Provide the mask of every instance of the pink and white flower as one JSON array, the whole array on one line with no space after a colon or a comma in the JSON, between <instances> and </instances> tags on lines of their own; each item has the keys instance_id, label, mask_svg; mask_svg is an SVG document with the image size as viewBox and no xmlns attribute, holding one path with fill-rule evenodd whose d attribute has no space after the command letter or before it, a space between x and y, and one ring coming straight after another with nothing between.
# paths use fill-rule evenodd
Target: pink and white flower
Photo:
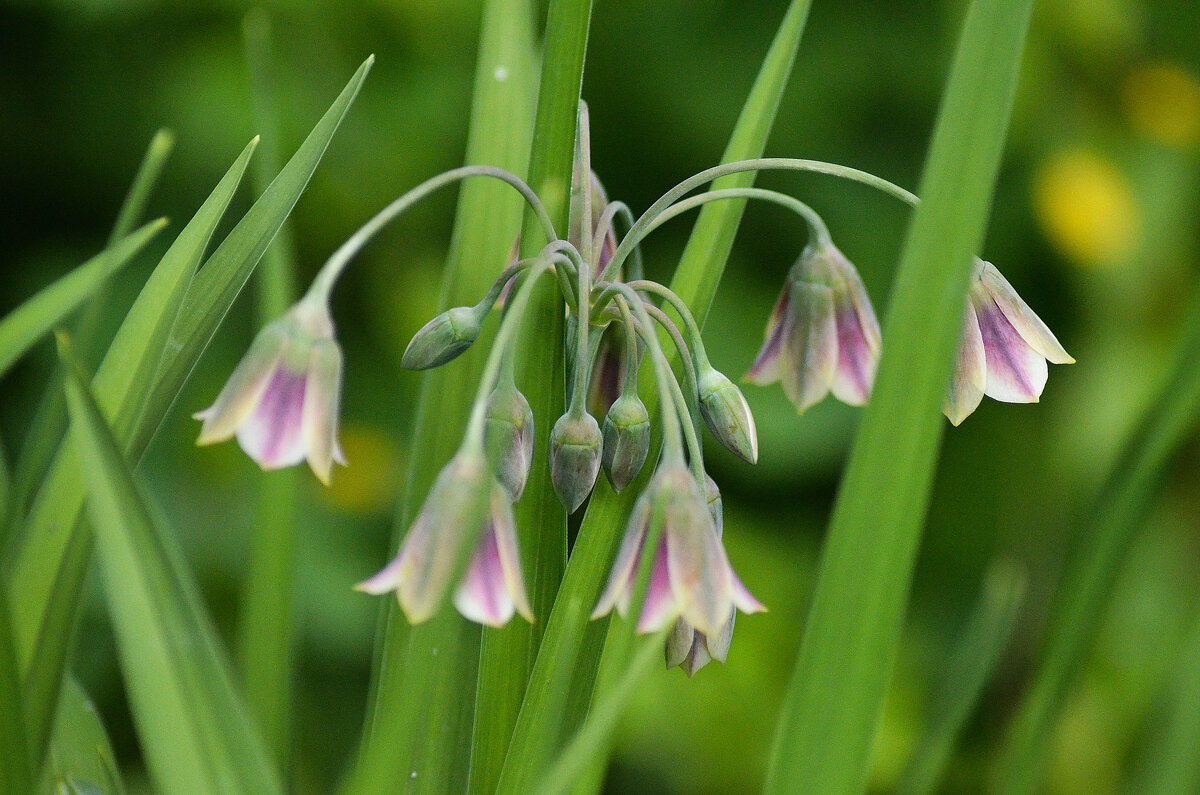
<instances>
[{"instance_id":1,"label":"pink and white flower","mask_svg":"<svg viewBox=\"0 0 1200 795\"><path fill-rule=\"evenodd\" d=\"M851 405L863 405L868 399L873 383L881 345L879 325L861 280L855 268L831 242L818 240L808 245L791 270L766 328L764 344L745 379L761 387L778 381L799 413L820 401L831 391L837 399Z\"/></svg>"},{"instance_id":2,"label":"pink and white flower","mask_svg":"<svg viewBox=\"0 0 1200 795\"><path fill-rule=\"evenodd\" d=\"M211 407L193 415L204 422L196 444L205 445L224 441L236 435L241 448L266 471L295 465L307 459L312 470L323 483L329 484L333 461L346 464L338 440L338 421L343 362L341 349L334 337L334 326L325 301L306 297L260 332Z\"/></svg>"},{"instance_id":3,"label":"pink and white flower","mask_svg":"<svg viewBox=\"0 0 1200 795\"><path fill-rule=\"evenodd\" d=\"M958 425L977 408L984 395L1003 402L1030 403L1038 401L1048 378L1047 361L1057 364L1069 364L1075 361L1065 350L1048 328L991 263L977 260L968 292L963 337L944 409L946 415L954 425Z\"/></svg>"},{"instance_id":4,"label":"pink and white flower","mask_svg":"<svg viewBox=\"0 0 1200 795\"><path fill-rule=\"evenodd\" d=\"M462 616L487 626L503 627L516 611L530 622L534 619L525 590L515 534L515 524L509 495L491 474L485 456L460 453L441 472L395 558L377 574L356 586L357 590L374 595L395 591L401 607L410 622L417 625L433 616L441 604L464 554L464 544L477 539L461 583L456 588L454 602Z\"/></svg>"},{"instance_id":5,"label":"pink and white flower","mask_svg":"<svg viewBox=\"0 0 1200 795\"><path fill-rule=\"evenodd\" d=\"M638 618L637 632L652 633L667 628L679 617L696 629L710 636L720 636L734 606L749 614L766 610L745 588L732 570L700 488L684 464L680 462L662 466L635 505L608 583L592 615L595 619L609 613L615 608L622 616L628 613L647 536L654 518L662 524L653 560L648 590Z\"/></svg>"}]
</instances>

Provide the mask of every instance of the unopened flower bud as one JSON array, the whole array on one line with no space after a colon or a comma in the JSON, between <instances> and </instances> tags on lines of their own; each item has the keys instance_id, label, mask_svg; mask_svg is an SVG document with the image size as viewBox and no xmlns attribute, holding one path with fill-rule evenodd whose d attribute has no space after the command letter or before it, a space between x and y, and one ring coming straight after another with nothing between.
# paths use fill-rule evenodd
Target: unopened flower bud
<instances>
[{"instance_id":1,"label":"unopened flower bud","mask_svg":"<svg viewBox=\"0 0 1200 795\"><path fill-rule=\"evenodd\" d=\"M739 389L726 376L708 366L698 376L698 388L701 413L712 434L728 449L751 464L756 462L758 453L756 429L753 417L746 401Z\"/></svg>"},{"instance_id":2,"label":"unopened flower bud","mask_svg":"<svg viewBox=\"0 0 1200 795\"><path fill-rule=\"evenodd\" d=\"M515 502L520 497L526 484L532 460L534 445L534 417L528 401L512 383L500 384L489 396L486 411L486 444L488 455L498 480Z\"/></svg>"},{"instance_id":3,"label":"unopened flower bud","mask_svg":"<svg viewBox=\"0 0 1200 795\"><path fill-rule=\"evenodd\" d=\"M480 332L483 315L477 307L454 307L438 315L417 332L407 347L401 362L402 367L411 370L422 370L437 367L459 356L475 341Z\"/></svg>"},{"instance_id":4,"label":"unopened flower bud","mask_svg":"<svg viewBox=\"0 0 1200 795\"><path fill-rule=\"evenodd\" d=\"M649 414L643 402L632 392L623 393L612 405L605 418L603 429L603 465L614 490L619 493L635 478L646 460L649 450L651 430Z\"/></svg>"},{"instance_id":5,"label":"unopened flower bud","mask_svg":"<svg viewBox=\"0 0 1200 795\"><path fill-rule=\"evenodd\" d=\"M569 412L555 423L550 436L550 474L555 491L568 513L573 513L581 505L593 488L601 464L603 441L601 431L593 416L585 412Z\"/></svg>"}]
</instances>

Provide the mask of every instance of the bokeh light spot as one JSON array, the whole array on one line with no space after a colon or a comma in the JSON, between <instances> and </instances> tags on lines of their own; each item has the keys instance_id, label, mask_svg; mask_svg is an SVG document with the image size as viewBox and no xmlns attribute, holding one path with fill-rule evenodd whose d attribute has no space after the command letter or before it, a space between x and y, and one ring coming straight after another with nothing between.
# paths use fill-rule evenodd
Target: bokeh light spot
<instances>
[{"instance_id":1,"label":"bokeh light spot","mask_svg":"<svg viewBox=\"0 0 1200 795\"><path fill-rule=\"evenodd\" d=\"M394 504L399 481L398 452L394 443L384 432L369 426L350 424L341 430L341 441L348 465L335 468L330 488L321 490L332 503L342 509L362 514L374 514L390 511Z\"/></svg>"},{"instance_id":2,"label":"bokeh light spot","mask_svg":"<svg viewBox=\"0 0 1200 795\"><path fill-rule=\"evenodd\" d=\"M1139 66L1130 72L1123 83L1121 93L1123 108L1132 127L1140 134L1168 146L1186 148L1195 145L1200 139L1200 80L1174 64L1158 63Z\"/></svg>"},{"instance_id":3,"label":"bokeh light spot","mask_svg":"<svg viewBox=\"0 0 1200 795\"><path fill-rule=\"evenodd\" d=\"M1050 241L1067 257L1081 266L1106 267L1120 262L1136 246L1139 223L1137 209L1126 180L1110 161L1091 151L1077 149L1058 152L1046 160L1037 171L1033 187L1034 208L1039 222Z\"/></svg>"}]
</instances>

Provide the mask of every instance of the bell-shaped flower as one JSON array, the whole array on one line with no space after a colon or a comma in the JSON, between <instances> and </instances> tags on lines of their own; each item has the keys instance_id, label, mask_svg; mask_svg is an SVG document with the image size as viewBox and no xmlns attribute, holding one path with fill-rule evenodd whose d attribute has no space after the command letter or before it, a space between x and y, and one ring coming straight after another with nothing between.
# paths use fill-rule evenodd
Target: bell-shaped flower
<instances>
[{"instance_id":1,"label":"bell-shaped flower","mask_svg":"<svg viewBox=\"0 0 1200 795\"><path fill-rule=\"evenodd\" d=\"M418 624L432 617L451 586L467 542L476 541L462 581L455 591L454 604L466 618L491 626L503 626L515 611L532 621L519 561L512 510L508 494L491 475L486 457L482 453L460 452L442 469L396 557L381 571L355 588L375 596L394 591L409 622Z\"/></svg>"},{"instance_id":2,"label":"bell-shaped flower","mask_svg":"<svg viewBox=\"0 0 1200 795\"><path fill-rule=\"evenodd\" d=\"M333 461L346 464L337 438L342 371L342 352L334 337L334 326L325 300L306 297L261 331L211 407L193 415L203 423L197 443L203 445L224 441L236 435L241 446L265 471L291 466L306 459L317 477L328 485Z\"/></svg>"},{"instance_id":3,"label":"bell-shaped flower","mask_svg":"<svg viewBox=\"0 0 1200 795\"><path fill-rule=\"evenodd\" d=\"M963 337L943 412L957 426L977 408L984 395L1003 402L1029 403L1038 401L1048 378L1047 361L1057 364L1069 364L1075 361L1064 349L1046 325L1019 296L1008 282L991 263L977 259L968 292Z\"/></svg>"},{"instance_id":4,"label":"bell-shaped flower","mask_svg":"<svg viewBox=\"0 0 1200 795\"><path fill-rule=\"evenodd\" d=\"M736 608L732 608L719 634L711 637L697 630L683 618L678 618L665 643L666 668L679 667L690 677L714 659L724 664L731 644L736 614ZM719 539L723 529L723 511L721 494L714 480L706 474L705 481L705 499Z\"/></svg>"},{"instance_id":5,"label":"bell-shaped flower","mask_svg":"<svg viewBox=\"0 0 1200 795\"><path fill-rule=\"evenodd\" d=\"M809 244L791 270L766 328L764 344L745 379L759 386L780 381L786 395L800 413L820 401L831 391L837 399L851 405L862 405L867 401L872 387L881 345L879 326L863 284L855 268L833 244L827 241L818 240Z\"/></svg>"},{"instance_id":6,"label":"bell-shaped flower","mask_svg":"<svg viewBox=\"0 0 1200 795\"><path fill-rule=\"evenodd\" d=\"M688 469L680 462L663 464L635 505L607 585L593 613L593 619L607 614L615 608L624 616L628 612L652 520L661 522L658 542L652 554L651 573L644 603L640 609L637 626L638 632L649 633L665 629L680 617L697 630L711 637L720 636L734 606L749 614L765 609L744 587L733 571L718 536L704 496Z\"/></svg>"}]
</instances>

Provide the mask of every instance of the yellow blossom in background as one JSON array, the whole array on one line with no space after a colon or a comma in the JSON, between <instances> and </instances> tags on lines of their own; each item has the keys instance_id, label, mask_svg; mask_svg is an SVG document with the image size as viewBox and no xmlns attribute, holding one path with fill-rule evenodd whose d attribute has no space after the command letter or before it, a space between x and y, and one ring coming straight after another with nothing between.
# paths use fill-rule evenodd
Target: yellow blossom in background
<instances>
[{"instance_id":1,"label":"yellow blossom in background","mask_svg":"<svg viewBox=\"0 0 1200 795\"><path fill-rule=\"evenodd\" d=\"M1174 64L1158 63L1139 66L1132 70L1123 82L1121 95L1124 112L1133 128L1142 135L1165 145L1180 148L1195 146L1200 140L1200 80Z\"/></svg>"},{"instance_id":2,"label":"yellow blossom in background","mask_svg":"<svg viewBox=\"0 0 1200 795\"><path fill-rule=\"evenodd\" d=\"M1047 237L1065 256L1082 266L1105 267L1116 265L1136 247L1139 228L1138 211L1127 181L1111 162L1097 153L1083 149L1066 149L1053 154L1039 166L1033 185L1033 200L1036 216Z\"/></svg>"},{"instance_id":3,"label":"yellow blossom in background","mask_svg":"<svg viewBox=\"0 0 1200 795\"><path fill-rule=\"evenodd\" d=\"M348 424L342 430L341 440L348 466L338 470L329 488L321 491L337 508L362 514L386 513L394 507L394 501L399 488L399 453L391 439L385 432L371 426Z\"/></svg>"}]
</instances>

